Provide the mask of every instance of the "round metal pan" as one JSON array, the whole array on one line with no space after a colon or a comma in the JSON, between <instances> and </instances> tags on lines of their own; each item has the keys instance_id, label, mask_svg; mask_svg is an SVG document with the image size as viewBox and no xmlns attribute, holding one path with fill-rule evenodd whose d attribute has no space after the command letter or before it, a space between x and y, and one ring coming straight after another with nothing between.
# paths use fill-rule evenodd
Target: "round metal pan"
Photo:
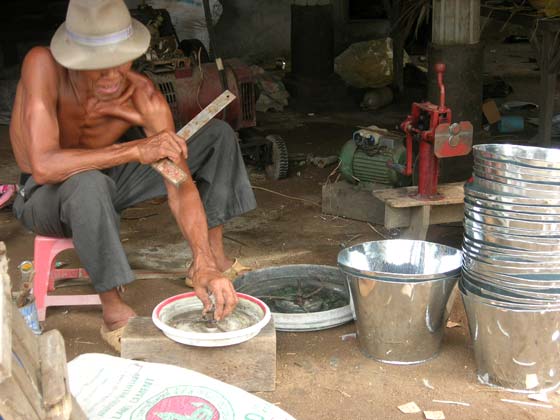
<instances>
[{"instance_id":1,"label":"round metal pan","mask_svg":"<svg viewBox=\"0 0 560 420\"><path fill-rule=\"evenodd\" d=\"M459 290L464 294L476 297L476 299L488 305L489 305L505 309L518 310L532 310L536 311L541 310L551 310L558 309L559 306L555 304L522 304L509 301L505 298L498 298L489 294L485 289L472 284L464 279L461 279L459 283Z\"/></svg>"},{"instance_id":2,"label":"round metal pan","mask_svg":"<svg viewBox=\"0 0 560 420\"><path fill-rule=\"evenodd\" d=\"M528 221L501 216L493 216L470 210L465 204L465 215L472 220L489 225L507 228L510 229L519 229L525 231L535 231L535 235L539 236L548 235L553 236L560 235L560 222L550 222Z\"/></svg>"},{"instance_id":3,"label":"round metal pan","mask_svg":"<svg viewBox=\"0 0 560 420\"><path fill-rule=\"evenodd\" d=\"M528 269L502 266L495 263L485 262L468 254L463 255L464 267L469 270L484 276L497 275L509 275L515 282L515 276L521 276L525 277L529 275L540 276L544 279L548 276L552 280L551 283L555 283L558 279L558 272L554 270L534 268L536 269L526 268Z\"/></svg>"},{"instance_id":4,"label":"round metal pan","mask_svg":"<svg viewBox=\"0 0 560 420\"><path fill-rule=\"evenodd\" d=\"M483 202L479 200L472 200L468 197L465 197L464 205L466 210L467 210L491 217L506 218L524 221L545 222L555 222L560 223L560 214L556 215L552 214L534 213L521 212L517 211L503 210L498 207L495 208L485 207ZM534 210L537 211L536 207Z\"/></svg>"},{"instance_id":5,"label":"round metal pan","mask_svg":"<svg viewBox=\"0 0 560 420\"><path fill-rule=\"evenodd\" d=\"M474 184L480 186L482 189L502 195L503 194L511 196L516 196L520 198L529 198L534 199L536 204L555 205L560 203L559 193L555 191L548 191L532 189L527 187L516 186L500 182L495 180L483 178L479 176L474 178Z\"/></svg>"},{"instance_id":6,"label":"round metal pan","mask_svg":"<svg viewBox=\"0 0 560 420\"><path fill-rule=\"evenodd\" d=\"M525 290L530 290L541 293L545 293L551 289L558 289L560 286L560 278L556 275L540 275L536 274L514 275L484 271L478 271L470 269L466 264L463 269L489 282L503 283L505 285L509 287L518 287Z\"/></svg>"},{"instance_id":7,"label":"round metal pan","mask_svg":"<svg viewBox=\"0 0 560 420\"><path fill-rule=\"evenodd\" d=\"M556 192L560 191L560 184L557 184L548 182L528 182L528 180L521 180L490 173L487 169L478 165L474 165L473 169L475 176L501 183L525 189L529 189L538 191L542 191L545 193Z\"/></svg>"},{"instance_id":8,"label":"round metal pan","mask_svg":"<svg viewBox=\"0 0 560 420\"><path fill-rule=\"evenodd\" d=\"M482 187L473 183L465 184L465 195L475 198L492 201L498 203L503 203L507 205L522 206L527 206L528 209L546 206L540 210L544 213L560 214L560 198L538 198L528 197L525 195L520 196L504 194L500 192L486 190Z\"/></svg>"},{"instance_id":9,"label":"round metal pan","mask_svg":"<svg viewBox=\"0 0 560 420\"><path fill-rule=\"evenodd\" d=\"M503 287L501 287L481 281L477 281L466 273L463 273L463 281L469 283L474 286L484 289L487 295L494 298L499 299L513 303L523 305L558 305L560 308L560 297L556 299L550 295L543 294L548 297L546 298L532 297L523 295L519 293L514 289Z\"/></svg>"},{"instance_id":10,"label":"round metal pan","mask_svg":"<svg viewBox=\"0 0 560 420\"><path fill-rule=\"evenodd\" d=\"M560 300L560 287L550 287L550 285L546 285L546 288L537 288L529 284L508 282L492 276L482 276L475 272L469 270L465 268L462 272L462 276L468 276L478 283L484 283L508 290L513 291L523 297L530 298L535 298L543 300Z\"/></svg>"},{"instance_id":11,"label":"round metal pan","mask_svg":"<svg viewBox=\"0 0 560 420\"><path fill-rule=\"evenodd\" d=\"M519 237L519 239L523 239L527 238L528 241L533 241L537 243L552 241L557 241L549 243L556 243L560 245L560 233L555 231L546 231L532 230L516 228L504 227L479 222L472 219L465 213L464 225L470 227L488 232L492 232L510 236Z\"/></svg>"},{"instance_id":12,"label":"round metal pan","mask_svg":"<svg viewBox=\"0 0 560 420\"><path fill-rule=\"evenodd\" d=\"M459 289L464 293L475 296L488 304L499 307L520 310L558 310L560 306L558 302L552 302L535 301L531 303L522 303L510 300L510 296L504 293L503 295L490 292L486 288L478 286L462 277L459 282Z\"/></svg>"},{"instance_id":13,"label":"round metal pan","mask_svg":"<svg viewBox=\"0 0 560 420\"><path fill-rule=\"evenodd\" d=\"M488 144L484 145L475 145L473 148L473 156L511 163L515 163L537 168L560 169L560 150L527 146L523 146L507 144Z\"/></svg>"},{"instance_id":14,"label":"round metal pan","mask_svg":"<svg viewBox=\"0 0 560 420\"><path fill-rule=\"evenodd\" d=\"M474 164L490 168L497 171L510 174L512 178L548 182L560 182L560 170L550 169L543 169L524 166L513 163L508 163L489 159L485 159L478 157L474 157ZM497 175L501 175L498 172Z\"/></svg>"},{"instance_id":15,"label":"round metal pan","mask_svg":"<svg viewBox=\"0 0 560 420\"><path fill-rule=\"evenodd\" d=\"M464 247L463 250L468 256L472 258L487 264L492 265L493 269L500 273L508 273L508 270L514 270L513 273L520 272L530 274L559 274L558 263L554 262L550 263L546 262L518 262L511 260L506 260L502 258L492 258L474 251L467 247Z\"/></svg>"},{"instance_id":16,"label":"round metal pan","mask_svg":"<svg viewBox=\"0 0 560 420\"><path fill-rule=\"evenodd\" d=\"M545 238L536 241L532 240L528 237L522 238L515 237L511 235L506 235L498 233L484 231L465 224L465 232L471 239L489 244L496 244L505 247L513 248L519 250L525 250L537 252L560 252L560 244L557 240Z\"/></svg>"},{"instance_id":17,"label":"round metal pan","mask_svg":"<svg viewBox=\"0 0 560 420\"><path fill-rule=\"evenodd\" d=\"M463 246L474 252L480 253L489 257L490 258L502 258L507 257L513 261L522 262L546 262L557 261L560 268L560 257L558 253L541 253L525 251L520 251L496 247L475 241L473 241L465 235L464 237Z\"/></svg>"}]
</instances>

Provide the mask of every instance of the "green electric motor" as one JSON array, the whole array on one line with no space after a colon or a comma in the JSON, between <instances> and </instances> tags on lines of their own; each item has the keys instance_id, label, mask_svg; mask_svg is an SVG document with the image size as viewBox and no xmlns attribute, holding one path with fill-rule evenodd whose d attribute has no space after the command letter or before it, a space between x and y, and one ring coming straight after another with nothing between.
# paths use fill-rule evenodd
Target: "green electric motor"
<instances>
[{"instance_id":1,"label":"green electric motor","mask_svg":"<svg viewBox=\"0 0 560 420\"><path fill-rule=\"evenodd\" d=\"M406 150L402 141L391 139L382 139L379 145L372 147L359 147L354 139L349 141L343 146L340 155L340 170L343 178L352 183L371 183L389 185L396 187L408 186L411 185L411 177L406 177L398 173L394 170L388 167L387 163L391 161L394 163L404 165L406 162Z\"/></svg>"}]
</instances>

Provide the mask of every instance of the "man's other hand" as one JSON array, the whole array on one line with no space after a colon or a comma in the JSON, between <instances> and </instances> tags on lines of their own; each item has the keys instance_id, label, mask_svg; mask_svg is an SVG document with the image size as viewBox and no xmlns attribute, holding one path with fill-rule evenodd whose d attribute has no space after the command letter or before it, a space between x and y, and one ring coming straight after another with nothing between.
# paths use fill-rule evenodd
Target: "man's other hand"
<instances>
[{"instance_id":1,"label":"man's other hand","mask_svg":"<svg viewBox=\"0 0 560 420\"><path fill-rule=\"evenodd\" d=\"M238 297L231 281L217 270L197 270L193 276L193 285L196 296L201 300L204 306L204 311L206 312L212 309L212 303L208 294L214 295L215 304L214 319L220 320L230 315L235 308L238 302Z\"/></svg>"},{"instance_id":2,"label":"man's other hand","mask_svg":"<svg viewBox=\"0 0 560 420\"><path fill-rule=\"evenodd\" d=\"M139 142L137 148L138 146L139 161L144 164L151 164L164 158L168 158L177 164L184 162L187 157L187 149L186 142L174 133L168 130L164 130Z\"/></svg>"}]
</instances>

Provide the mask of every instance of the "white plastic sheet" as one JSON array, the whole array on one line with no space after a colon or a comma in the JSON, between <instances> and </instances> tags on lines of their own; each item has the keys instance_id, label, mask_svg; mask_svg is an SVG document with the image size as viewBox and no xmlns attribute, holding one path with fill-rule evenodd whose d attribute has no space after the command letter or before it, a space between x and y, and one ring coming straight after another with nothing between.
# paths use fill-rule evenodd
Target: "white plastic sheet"
<instances>
[{"instance_id":1,"label":"white plastic sheet","mask_svg":"<svg viewBox=\"0 0 560 420\"><path fill-rule=\"evenodd\" d=\"M158 420L296 420L278 407L240 389L196 372L174 366L129 360L102 354L84 354L71 361L68 365L70 388L72 393L89 419Z\"/></svg>"}]
</instances>

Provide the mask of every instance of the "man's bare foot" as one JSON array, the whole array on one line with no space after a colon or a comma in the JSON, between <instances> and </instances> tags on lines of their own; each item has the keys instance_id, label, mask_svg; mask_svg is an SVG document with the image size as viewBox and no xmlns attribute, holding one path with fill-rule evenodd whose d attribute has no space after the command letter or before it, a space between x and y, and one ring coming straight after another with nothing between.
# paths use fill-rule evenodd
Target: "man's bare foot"
<instances>
[{"instance_id":1,"label":"man's bare foot","mask_svg":"<svg viewBox=\"0 0 560 420\"><path fill-rule=\"evenodd\" d=\"M136 316L136 314L121 298L116 288L109 291L99 294L103 309L103 321L107 328L112 331L122 327L127 324L130 318Z\"/></svg>"}]
</instances>

